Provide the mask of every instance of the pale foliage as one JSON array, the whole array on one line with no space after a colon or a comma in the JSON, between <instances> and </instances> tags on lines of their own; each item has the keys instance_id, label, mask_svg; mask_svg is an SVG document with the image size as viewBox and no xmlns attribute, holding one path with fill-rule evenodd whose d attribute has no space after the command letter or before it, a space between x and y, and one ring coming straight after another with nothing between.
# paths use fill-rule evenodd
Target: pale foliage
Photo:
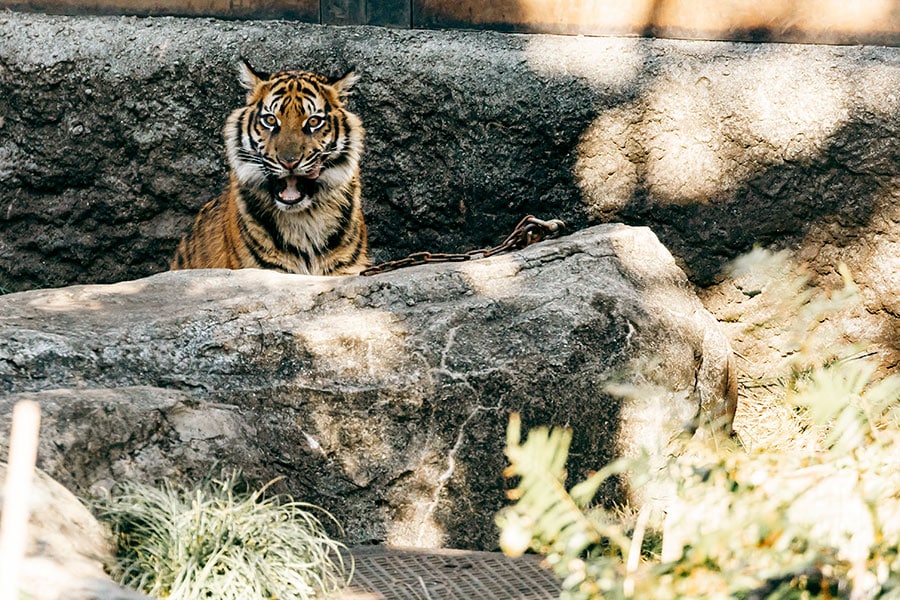
<instances>
[{"instance_id":1,"label":"pale foliage","mask_svg":"<svg viewBox=\"0 0 900 600\"><path fill-rule=\"evenodd\" d=\"M545 555L547 564L560 576L565 599L810 598L900 598L900 376L879 376L877 366L860 349L843 344L838 338L816 338L816 330L825 317L853 302L856 290L845 271L845 288L828 296L811 288L802 276L782 280L785 306L768 318L791 324L784 339L789 351L786 371L744 397L744 410L760 409L761 417L743 421L740 440L695 440L659 466L640 458L611 465L567 491L565 465L571 433L561 429L535 428L522 443L517 418L510 422L507 452L511 464L505 475L520 478L510 497L517 501L497 517L502 530L501 545L507 553L518 554L530 549ZM657 504L647 504L639 510L608 510L589 504L601 481L613 473L627 473L633 487L649 482L672 493Z\"/></svg>"},{"instance_id":2,"label":"pale foliage","mask_svg":"<svg viewBox=\"0 0 900 600\"><path fill-rule=\"evenodd\" d=\"M206 598L221 600L300 600L317 597L340 587L347 581L341 553L342 545L330 539L314 513L327 514L312 506L283 497L265 495L265 488L246 494L236 492L237 477L233 476L206 483L195 490L178 490L168 486L161 489L134 483L123 484L95 507L102 519L110 523L118 540L118 559L110 568L114 578L123 584L156 597L178 600L198 600Z\"/></svg>"}]
</instances>

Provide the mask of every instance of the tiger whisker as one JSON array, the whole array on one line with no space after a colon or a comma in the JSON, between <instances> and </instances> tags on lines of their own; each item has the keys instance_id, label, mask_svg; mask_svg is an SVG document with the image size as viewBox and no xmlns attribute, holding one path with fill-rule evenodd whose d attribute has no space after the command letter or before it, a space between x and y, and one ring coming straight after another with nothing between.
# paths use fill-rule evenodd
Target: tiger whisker
<instances>
[{"instance_id":1,"label":"tiger whisker","mask_svg":"<svg viewBox=\"0 0 900 600\"><path fill-rule=\"evenodd\" d=\"M250 162L261 164L263 163L262 158L257 154L244 149L239 149L237 152L237 156Z\"/></svg>"}]
</instances>

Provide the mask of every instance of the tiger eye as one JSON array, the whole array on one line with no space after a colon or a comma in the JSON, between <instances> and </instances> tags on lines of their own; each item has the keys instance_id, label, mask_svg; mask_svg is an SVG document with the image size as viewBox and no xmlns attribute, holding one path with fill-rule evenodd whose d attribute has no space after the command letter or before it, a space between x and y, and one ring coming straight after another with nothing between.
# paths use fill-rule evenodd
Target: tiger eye
<instances>
[{"instance_id":1,"label":"tiger eye","mask_svg":"<svg viewBox=\"0 0 900 600\"><path fill-rule=\"evenodd\" d=\"M311 130L318 128L323 122L322 118L318 116L314 115L309 117L306 123L307 127Z\"/></svg>"},{"instance_id":2,"label":"tiger eye","mask_svg":"<svg viewBox=\"0 0 900 600\"><path fill-rule=\"evenodd\" d=\"M277 118L272 114L264 114L260 116L261 123L266 126L270 128L274 128L278 123Z\"/></svg>"}]
</instances>

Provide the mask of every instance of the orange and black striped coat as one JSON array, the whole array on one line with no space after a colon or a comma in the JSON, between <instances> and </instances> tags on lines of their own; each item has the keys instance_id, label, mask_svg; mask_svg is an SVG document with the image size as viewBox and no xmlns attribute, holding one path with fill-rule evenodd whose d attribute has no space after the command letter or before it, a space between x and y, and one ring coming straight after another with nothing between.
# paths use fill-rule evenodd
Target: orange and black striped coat
<instances>
[{"instance_id":1,"label":"orange and black striped coat","mask_svg":"<svg viewBox=\"0 0 900 600\"><path fill-rule=\"evenodd\" d=\"M360 119L343 105L357 77L352 71L335 80L304 71L284 71L270 75L257 72L244 60L241 66L241 82L248 91L247 105L232 112L225 125L224 136L230 170L230 186L224 194L203 206L190 231L180 243L171 264L171 269L222 268L265 268L291 273L324 275L357 274L368 265L367 236L361 205L359 163L363 148L364 132Z\"/></svg>"}]
</instances>

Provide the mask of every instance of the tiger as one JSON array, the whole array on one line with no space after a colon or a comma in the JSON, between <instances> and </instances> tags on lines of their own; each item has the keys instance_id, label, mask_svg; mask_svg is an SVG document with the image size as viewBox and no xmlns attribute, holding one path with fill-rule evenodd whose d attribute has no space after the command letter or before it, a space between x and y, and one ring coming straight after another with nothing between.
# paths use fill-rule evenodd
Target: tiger
<instances>
[{"instance_id":1,"label":"tiger","mask_svg":"<svg viewBox=\"0 0 900 600\"><path fill-rule=\"evenodd\" d=\"M201 208L189 233L182 238L170 265L171 270L213 268L263 268L289 273L317 275L357 275L369 265L367 233L361 205L360 161L366 134L360 118L344 106L359 76L352 70L335 79L307 71L285 70L270 74L258 71L245 59L240 59L239 80L246 92L246 105L230 113L223 131L230 176L227 191Z\"/></svg>"}]
</instances>

